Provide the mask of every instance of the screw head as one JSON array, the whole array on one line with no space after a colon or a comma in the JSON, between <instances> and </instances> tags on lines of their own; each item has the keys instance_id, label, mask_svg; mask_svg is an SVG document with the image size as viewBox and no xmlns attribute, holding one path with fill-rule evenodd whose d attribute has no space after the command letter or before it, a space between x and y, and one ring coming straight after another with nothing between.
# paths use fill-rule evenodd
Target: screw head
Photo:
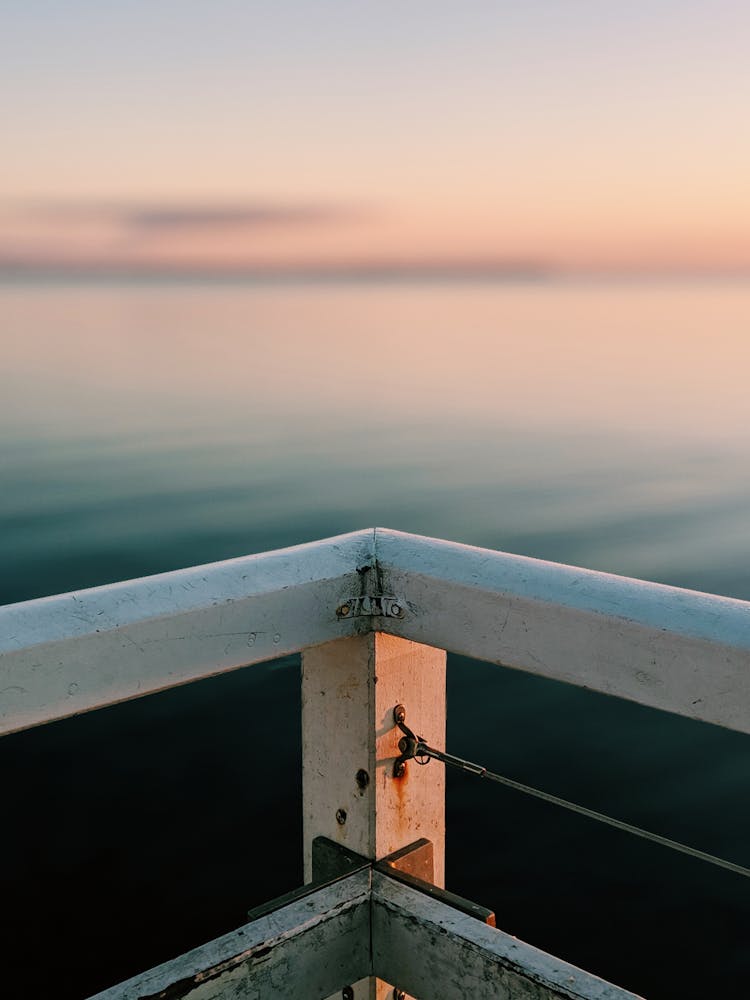
<instances>
[{"instance_id":1,"label":"screw head","mask_svg":"<svg viewBox=\"0 0 750 1000\"><path fill-rule=\"evenodd\" d=\"M342 992L342 1000L354 1000L354 991L352 987L348 985L343 987Z\"/></svg>"},{"instance_id":2,"label":"screw head","mask_svg":"<svg viewBox=\"0 0 750 1000\"><path fill-rule=\"evenodd\" d=\"M397 616L401 616L402 612L402 608L399 604L394 602L391 606L391 611L392 615Z\"/></svg>"},{"instance_id":3,"label":"screw head","mask_svg":"<svg viewBox=\"0 0 750 1000\"><path fill-rule=\"evenodd\" d=\"M343 825L346 823L347 815L346 811L341 808L336 811L336 819L339 825Z\"/></svg>"},{"instance_id":4,"label":"screw head","mask_svg":"<svg viewBox=\"0 0 750 1000\"><path fill-rule=\"evenodd\" d=\"M405 708L403 704L398 704L394 709L394 718L397 723L405 721L406 712Z\"/></svg>"},{"instance_id":5,"label":"screw head","mask_svg":"<svg viewBox=\"0 0 750 1000\"><path fill-rule=\"evenodd\" d=\"M359 769L355 776L356 783L360 790L364 791L365 788L369 785L370 779L369 773L364 769Z\"/></svg>"},{"instance_id":6,"label":"screw head","mask_svg":"<svg viewBox=\"0 0 750 1000\"><path fill-rule=\"evenodd\" d=\"M400 778L404 776L406 769L406 763L402 761L397 761L394 765L394 778Z\"/></svg>"},{"instance_id":7,"label":"screw head","mask_svg":"<svg viewBox=\"0 0 750 1000\"><path fill-rule=\"evenodd\" d=\"M338 617L345 617L349 615L351 611L351 606L347 602L338 607L337 612Z\"/></svg>"},{"instance_id":8,"label":"screw head","mask_svg":"<svg viewBox=\"0 0 750 1000\"><path fill-rule=\"evenodd\" d=\"M393 1000L405 1000L405 993L402 989L394 988L393 993Z\"/></svg>"}]
</instances>

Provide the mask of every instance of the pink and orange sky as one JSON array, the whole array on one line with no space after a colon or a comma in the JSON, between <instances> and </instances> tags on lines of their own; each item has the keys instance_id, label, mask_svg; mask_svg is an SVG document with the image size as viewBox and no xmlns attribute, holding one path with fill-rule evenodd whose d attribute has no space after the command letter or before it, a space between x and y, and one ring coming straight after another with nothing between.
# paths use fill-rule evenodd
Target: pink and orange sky
<instances>
[{"instance_id":1,"label":"pink and orange sky","mask_svg":"<svg viewBox=\"0 0 750 1000\"><path fill-rule=\"evenodd\" d=\"M733 0L608 3L530 0L520 5L412 0L407 4L354 4L340 0L252 2L229 0L115 4L8 0L0 54L4 147L0 186L0 267L211 271L430 267L466 269L514 265L570 270L750 272L750 6Z\"/></svg>"}]
</instances>

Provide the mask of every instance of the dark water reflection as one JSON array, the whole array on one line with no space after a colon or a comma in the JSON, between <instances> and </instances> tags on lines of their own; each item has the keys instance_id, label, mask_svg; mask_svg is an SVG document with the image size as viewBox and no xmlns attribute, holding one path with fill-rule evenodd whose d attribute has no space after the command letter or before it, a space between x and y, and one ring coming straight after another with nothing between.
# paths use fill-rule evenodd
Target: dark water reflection
<instances>
[{"instance_id":1,"label":"dark water reflection","mask_svg":"<svg viewBox=\"0 0 750 1000\"><path fill-rule=\"evenodd\" d=\"M0 294L4 315L3 422L0 428L0 600L4 603L266 549L378 524L750 599L750 536L747 372L750 290L730 285L699 288L651 287L281 288L133 286L5 288ZM10 982L33 971L33 995L83 996L237 924L247 908L301 880L298 663L285 660L2 739L4 948ZM750 972L746 881L462 775L449 777L448 884L496 910L500 927L651 997L735 994ZM452 657L449 672L449 748L519 779L745 864L748 856L750 747L744 737L499 668Z\"/></svg>"}]
</instances>

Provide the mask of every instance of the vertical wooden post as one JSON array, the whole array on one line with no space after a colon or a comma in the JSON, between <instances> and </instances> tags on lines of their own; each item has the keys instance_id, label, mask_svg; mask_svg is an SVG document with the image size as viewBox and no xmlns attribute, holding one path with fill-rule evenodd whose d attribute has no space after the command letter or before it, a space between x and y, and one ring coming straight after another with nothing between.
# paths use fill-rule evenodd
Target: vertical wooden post
<instances>
[{"instance_id":1,"label":"vertical wooden post","mask_svg":"<svg viewBox=\"0 0 750 1000\"><path fill-rule=\"evenodd\" d=\"M424 836L434 844L434 884L444 886L445 830L445 766L434 760L422 768L413 760L407 763L405 776L395 779L393 768L402 734L394 722L394 706L405 705L407 726L437 749L444 749L446 715L445 692L446 652L376 631L362 636L339 640L305 650L302 661L303 832L305 881L312 879L312 840L321 835L371 859L380 859ZM357 984L356 999L386 997L390 988L374 980L368 984Z\"/></svg>"}]
</instances>

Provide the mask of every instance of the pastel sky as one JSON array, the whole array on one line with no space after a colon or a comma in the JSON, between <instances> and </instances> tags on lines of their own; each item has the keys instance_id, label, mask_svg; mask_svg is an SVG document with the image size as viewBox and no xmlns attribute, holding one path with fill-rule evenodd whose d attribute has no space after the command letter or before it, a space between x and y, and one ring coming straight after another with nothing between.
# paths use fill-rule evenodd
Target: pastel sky
<instances>
[{"instance_id":1,"label":"pastel sky","mask_svg":"<svg viewBox=\"0 0 750 1000\"><path fill-rule=\"evenodd\" d=\"M3 153L0 174L0 264L225 268L462 265L528 262L568 269L750 271L750 5L744 0L579 0L354 2L350 0L127 0L4 0L0 58Z\"/></svg>"}]
</instances>

